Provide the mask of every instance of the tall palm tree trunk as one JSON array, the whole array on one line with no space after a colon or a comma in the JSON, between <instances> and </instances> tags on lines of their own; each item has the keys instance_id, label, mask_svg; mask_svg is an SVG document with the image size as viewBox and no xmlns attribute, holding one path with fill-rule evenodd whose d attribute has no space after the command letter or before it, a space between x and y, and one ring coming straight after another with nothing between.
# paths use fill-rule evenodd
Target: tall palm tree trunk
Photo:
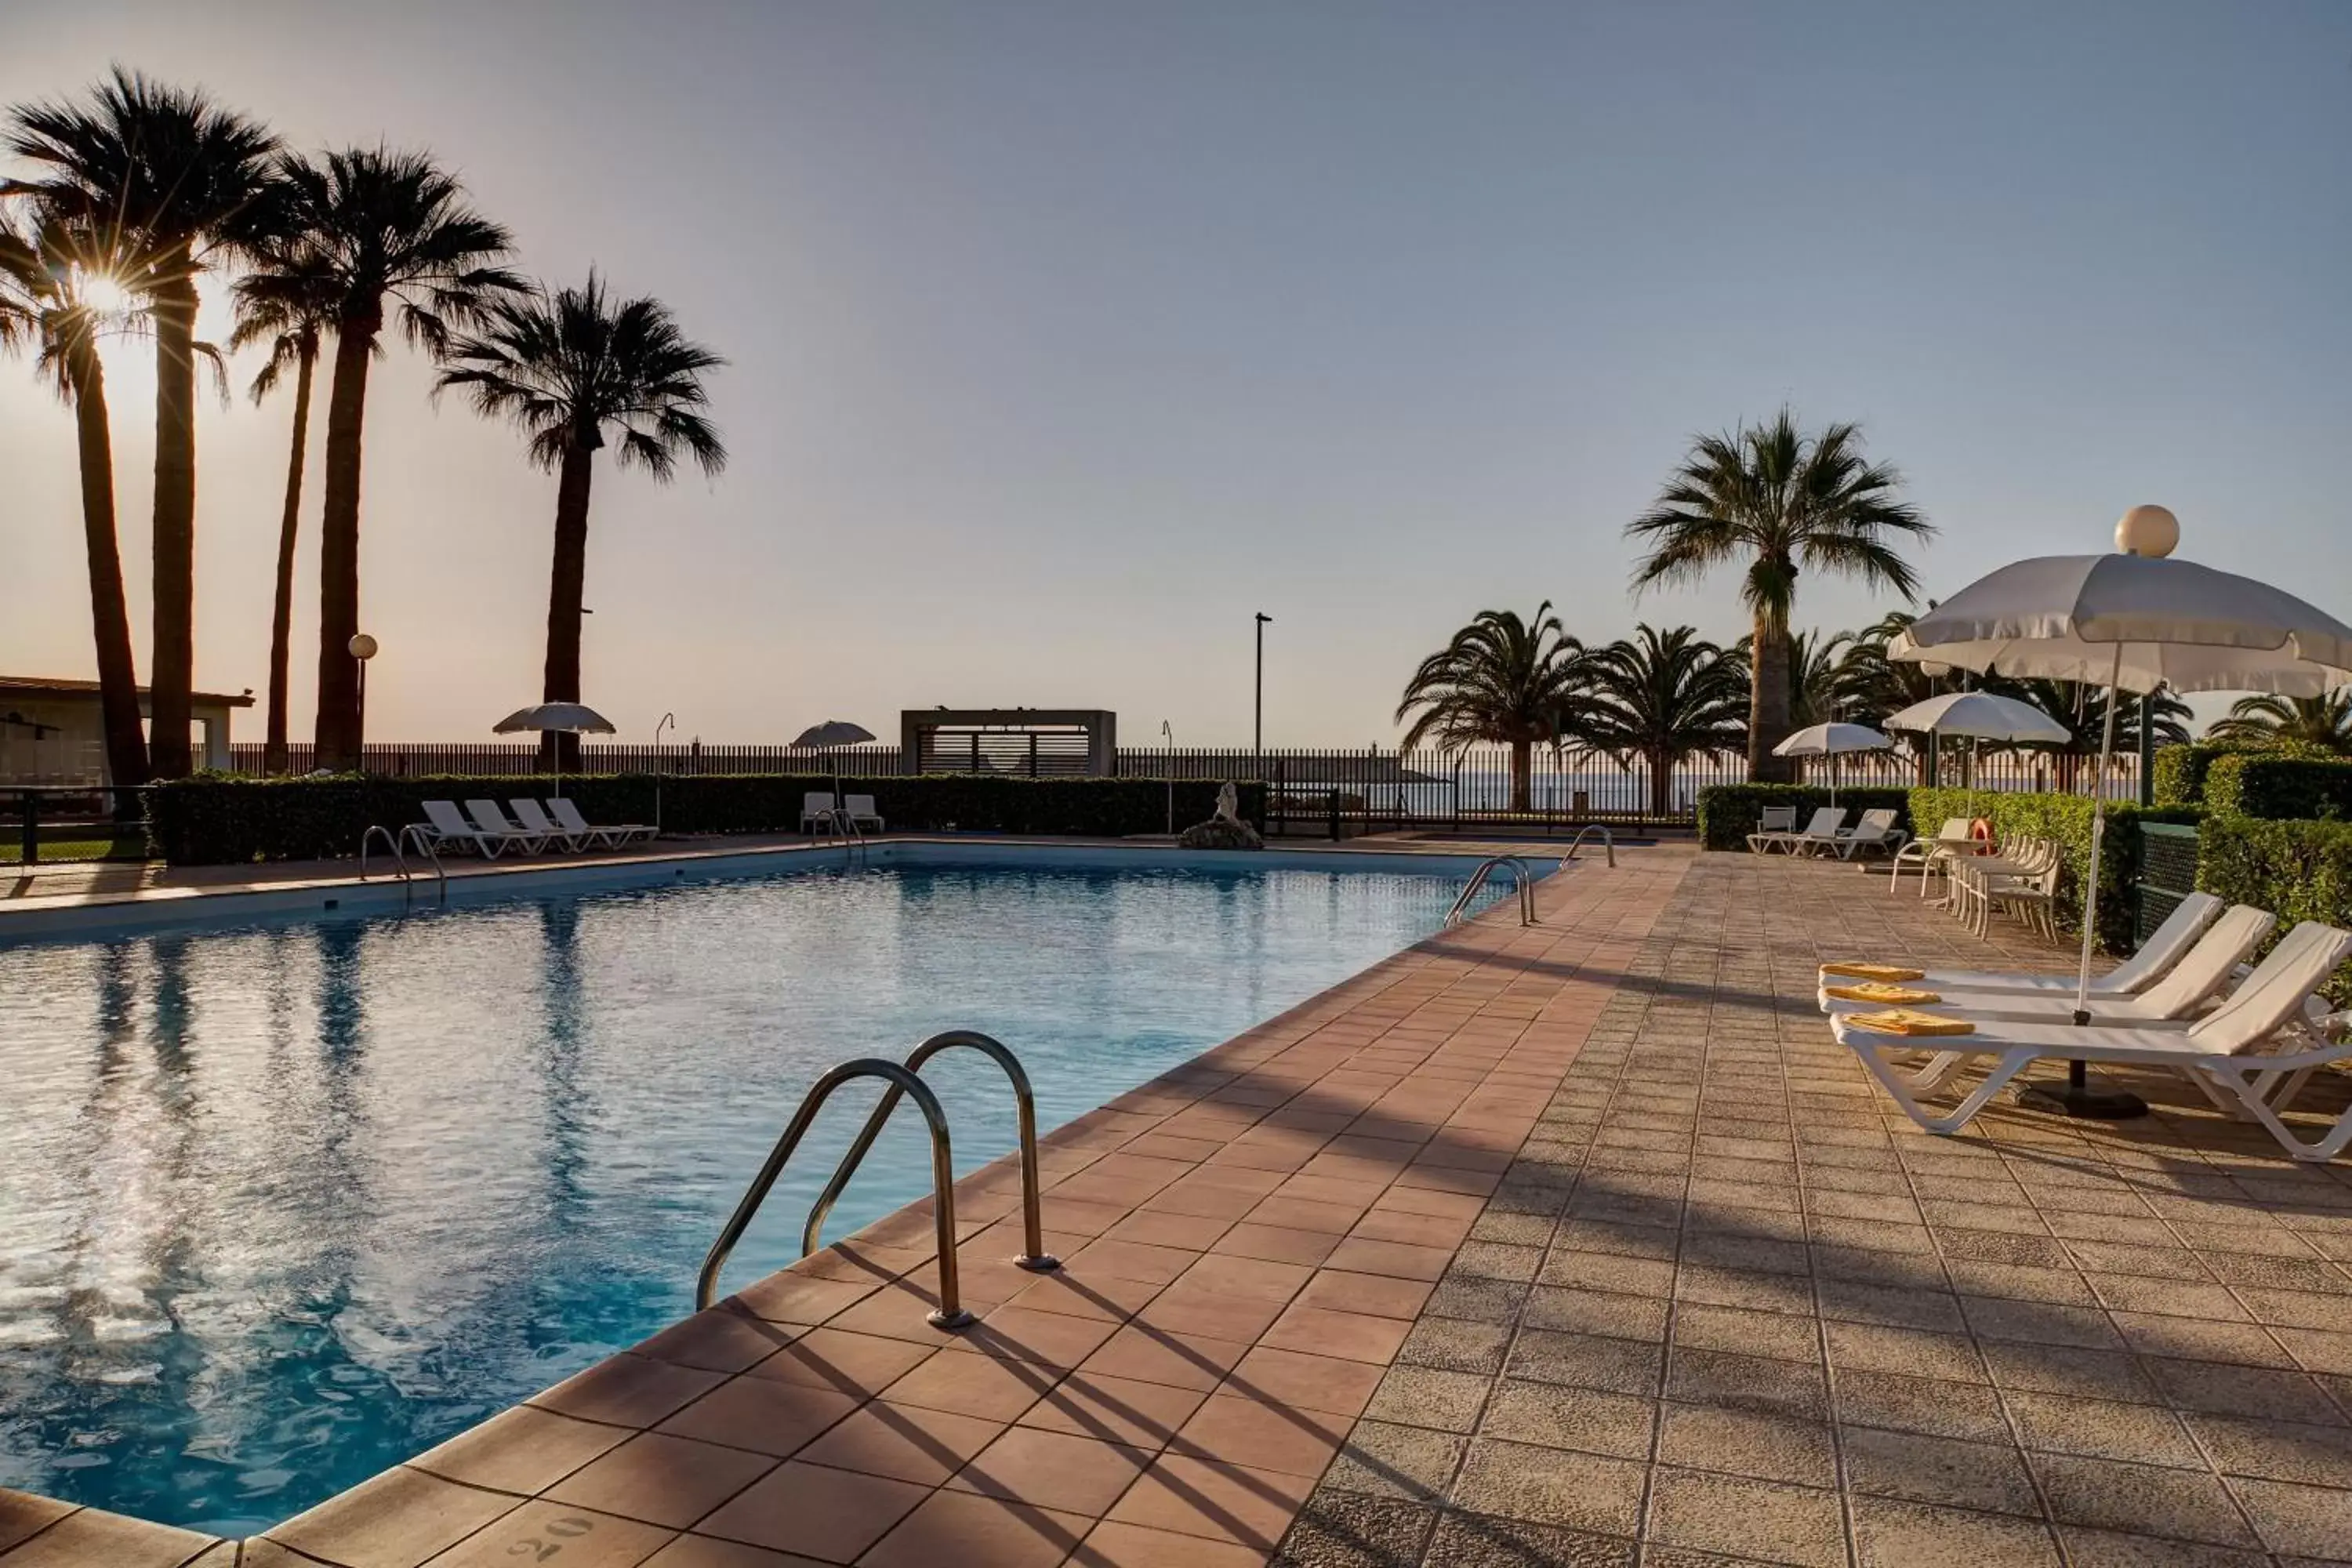
<instances>
[{"instance_id":1,"label":"tall palm tree trunk","mask_svg":"<svg viewBox=\"0 0 2352 1568\"><path fill-rule=\"evenodd\" d=\"M1667 813L1671 791L1671 779L1675 760L1670 751L1660 749L1653 752L1648 759L1651 772L1651 813L1654 817L1664 817Z\"/></svg>"},{"instance_id":2,"label":"tall palm tree trunk","mask_svg":"<svg viewBox=\"0 0 2352 1568\"><path fill-rule=\"evenodd\" d=\"M561 462L543 680L542 701L578 702L581 695L582 609L593 447L577 437L565 449ZM541 764L562 772L577 771L580 764L580 738L574 733L546 732L541 735Z\"/></svg>"},{"instance_id":3,"label":"tall palm tree trunk","mask_svg":"<svg viewBox=\"0 0 2352 1568\"><path fill-rule=\"evenodd\" d=\"M195 374L194 336L197 296L192 278L169 275L156 285L152 296L157 383L152 527L152 646L150 706L151 758L156 773L164 778L183 777L191 771L190 713L192 689L195 475L194 434Z\"/></svg>"},{"instance_id":4,"label":"tall palm tree trunk","mask_svg":"<svg viewBox=\"0 0 2352 1568\"><path fill-rule=\"evenodd\" d=\"M1521 739L1510 742L1510 809L1517 814L1531 811L1532 741Z\"/></svg>"},{"instance_id":5,"label":"tall palm tree trunk","mask_svg":"<svg viewBox=\"0 0 2352 1568\"><path fill-rule=\"evenodd\" d=\"M1752 679L1748 738L1748 776L1752 782L1788 783L1794 779L1790 759L1775 756L1773 751L1791 731L1791 705L1789 634L1769 614L1759 612L1753 619L1751 647Z\"/></svg>"},{"instance_id":6,"label":"tall palm tree trunk","mask_svg":"<svg viewBox=\"0 0 2352 1568\"><path fill-rule=\"evenodd\" d=\"M151 778L149 754L142 726L128 609L119 550L109 415L102 369L95 346L87 343L68 353L67 363L76 419L82 509L106 760L110 781L119 787L143 784Z\"/></svg>"},{"instance_id":7,"label":"tall palm tree trunk","mask_svg":"<svg viewBox=\"0 0 2352 1568\"><path fill-rule=\"evenodd\" d=\"M293 427L277 563L268 679L268 702L264 762L264 772L279 774L287 770L289 760L288 722L291 611L299 505L317 347L307 339L299 352Z\"/></svg>"},{"instance_id":8,"label":"tall palm tree trunk","mask_svg":"<svg viewBox=\"0 0 2352 1568\"><path fill-rule=\"evenodd\" d=\"M320 616L317 716L314 739L316 766L339 772L358 768L362 759L362 730L356 663L349 650L350 640L358 631L359 573L358 568L362 429L370 359L381 323L381 313L346 316L339 326L331 384L320 545Z\"/></svg>"}]
</instances>

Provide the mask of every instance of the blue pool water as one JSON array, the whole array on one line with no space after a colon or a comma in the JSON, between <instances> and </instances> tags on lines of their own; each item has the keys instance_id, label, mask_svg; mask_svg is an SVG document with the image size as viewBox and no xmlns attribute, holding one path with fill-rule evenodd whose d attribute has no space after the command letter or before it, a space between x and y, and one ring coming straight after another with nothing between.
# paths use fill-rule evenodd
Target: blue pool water
<instances>
[{"instance_id":1,"label":"blue pool water","mask_svg":"<svg viewBox=\"0 0 2352 1568\"><path fill-rule=\"evenodd\" d=\"M397 917L271 922L0 949L0 1484L227 1534L258 1530L395 1463L687 1313L698 1260L808 1082L836 1059L902 1051L941 1027L979 1027L1013 1046L1034 1079L1042 1127L1055 1126L1435 930L1462 873L903 866L552 895ZM796 1256L799 1221L873 1095L845 1089L728 1273L740 1283ZM1001 1074L976 1055L952 1052L932 1067L966 1169L1012 1147L1012 1110ZM909 1115L878 1144L833 1222L839 1236L927 1190L928 1149Z\"/></svg>"}]
</instances>

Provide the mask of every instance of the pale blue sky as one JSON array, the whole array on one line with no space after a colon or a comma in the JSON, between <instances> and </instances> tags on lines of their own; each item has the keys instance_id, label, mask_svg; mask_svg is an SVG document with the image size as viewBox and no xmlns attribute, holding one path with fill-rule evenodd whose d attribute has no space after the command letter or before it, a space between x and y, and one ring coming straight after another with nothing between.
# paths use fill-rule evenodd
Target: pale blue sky
<instances>
[{"instance_id":1,"label":"pale blue sky","mask_svg":"<svg viewBox=\"0 0 2352 1568\"><path fill-rule=\"evenodd\" d=\"M1111 706L1136 743L1171 718L1184 742L1247 742L1252 611L1268 610L1268 740L1360 744L1389 738L1395 692L1415 659L1477 608L1557 600L1576 633L1606 639L1642 616L1739 631L1731 579L1629 606L1622 530L1696 432L1794 405L1809 422L1856 417L1945 533L1922 563L1932 592L2020 554L2098 548L2126 505L2161 500L2184 519L2184 553L2290 584L2343 615L2352 537L2341 459L2352 423L2352 4L1528 5L1283 0L944 4L84 4L7 25L0 102L79 89L113 59L210 88L306 144L429 144L519 236L530 271L657 293L733 363L714 387L735 463L718 485L600 474L591 542L586 696L640 737L665 709L708 740L773 740L831 715L888 731L901 705ZM552 492L506 431L424 402L425 367L396 350L371 398L362 619L383 640L369 714L375 739L468 738L537 693ZM20 366L0 366L0 671L86 674L90 667L68 421ZM260 689L288 407L204 410L201 416L198 680ZM116 354L116 438L143 664L149 385ZM1853 587L1808 581L1800 619L1850 626L1878 609ZM294 729L307 739L316 558L304 552Z\"/></svg>"}]
</instances>

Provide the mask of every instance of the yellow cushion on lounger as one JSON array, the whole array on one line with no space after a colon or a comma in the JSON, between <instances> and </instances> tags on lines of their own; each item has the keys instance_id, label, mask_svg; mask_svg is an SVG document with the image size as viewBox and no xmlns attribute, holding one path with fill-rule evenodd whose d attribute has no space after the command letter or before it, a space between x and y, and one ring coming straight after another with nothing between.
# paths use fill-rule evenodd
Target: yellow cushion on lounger
<instances>
[{"instance_id":1,"label":"yellow cushion on lounger","mask_svg":"<svg viewBox=\"0 0 2352 1568\"><path fill-rule=\"evenodd\" d=\"M1901 1008L1877 1013L1847 1015L1847 1025L1880 1033L1907 1037L1959 1036L1975 1033L1975 1026L1970 1022Z\"/></svg>"},{"instance_id":2,"label":"yellow cushion on lounger","mask_svg":"<svg viewBox=\"0 0 2352 1568\"><path fill-rule=\"evenodd\" d=\"M1924 972L1916 968L1865 963L1830 963L1820 965L1821 973L1875 982L1895 983L1916 981L1924 978Z\"/></svg>"},{"instance_id":3,"label":"yellow cushion on lounger","mask_svg":"<svg viewBox=\"0 0 2352 1568\"><path fill-rule=\"evenodd\" d=\"M1826 995L1842 1000L1878 1003L1896 1006L1933 1004L1941 1001L1940 994L1934 991L1872 982L1864 982L1848 985L1828 985L1823 988Z\"/></svg>"}]
</instances>

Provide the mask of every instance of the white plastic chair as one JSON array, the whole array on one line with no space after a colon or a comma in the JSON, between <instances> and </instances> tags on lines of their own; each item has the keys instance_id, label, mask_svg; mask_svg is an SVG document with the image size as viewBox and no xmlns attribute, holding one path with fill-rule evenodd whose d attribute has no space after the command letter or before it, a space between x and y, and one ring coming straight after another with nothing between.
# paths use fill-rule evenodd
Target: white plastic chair
<instances>
[{"instance_id":1,"label":"white plastic chair","mask_svg":"<svg viewBox=\"0 0 2352 1568\"><path fill-rule=\"evenodd\" d=\"M800 832L808 833L818 827L830 825L835 809L835 795L830 792L804 792L800 821Z\"/></svg>"},{"instance_id":2,"label":"white plastic chair","mask_svg":"<svg viewBox=\"0 0 2352 1568\"><path fill-rule=\"evenodd\" d=\"M1746 837L1751 853L1764 854L1772 847L1773 841L1794 832L1796 810L1795 806L1768 806L1761 809L1755 831Z\"/></svg>"},{"instance_id":3,"label":"white plastic chair","mask_svg":"<svg viewBox=\"0 0 2352 1568\"><path fill-rule=\"evenodd\" d=\"M876 799L872 795L845 795L845 813L854 826L878 833L884 830L884 821L876 809Z\"/></svg>"}]
</instances>

